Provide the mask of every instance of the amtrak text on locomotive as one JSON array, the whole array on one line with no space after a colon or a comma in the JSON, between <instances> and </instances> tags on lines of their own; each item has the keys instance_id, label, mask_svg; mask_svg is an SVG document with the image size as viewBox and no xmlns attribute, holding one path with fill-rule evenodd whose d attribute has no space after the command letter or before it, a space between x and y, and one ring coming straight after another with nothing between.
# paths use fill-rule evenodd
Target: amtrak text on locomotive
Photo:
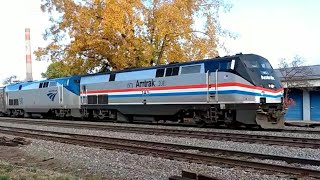
<instances>
[{"instance_id":1,"label":"amtrak text on locomotive","mask_svg":"<svg viewBox=\"0 0 320 180\"><path fill-rule=\"evenodd\" d=\"M152 80L147 80L141 81L137 80L136 83L136 87L154 87L155 86L155 82L152 78Z\"/></svg>"}]
</instances>

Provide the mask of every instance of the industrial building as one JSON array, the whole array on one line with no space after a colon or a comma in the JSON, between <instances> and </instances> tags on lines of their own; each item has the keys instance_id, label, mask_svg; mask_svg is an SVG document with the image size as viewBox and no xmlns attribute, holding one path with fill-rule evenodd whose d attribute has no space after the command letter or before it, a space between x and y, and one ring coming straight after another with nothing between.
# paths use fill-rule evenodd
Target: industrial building
<instances>
[{"instance_id":1,"label":"industrial building","mask_svg":"<svg viewBox=\"0 0 320 180\"><path fill-rule=\"evenodd\" d=\"M291 97L294 101L294 104L289 107L285 117L286 121L312 121L316 122L316 121L320 122L320 65L315 65L313 66L304 66L303 68L307 68L309 72L307 75L299 72L294 72L294 71L290 74L291 78L286 77L286 74L282 71L278 69L276 71L281 80L285 89L289 86L290 90L288 94L290 99ZM292 81L289 83L286 81Z\"/></svg>"}]
</instances>

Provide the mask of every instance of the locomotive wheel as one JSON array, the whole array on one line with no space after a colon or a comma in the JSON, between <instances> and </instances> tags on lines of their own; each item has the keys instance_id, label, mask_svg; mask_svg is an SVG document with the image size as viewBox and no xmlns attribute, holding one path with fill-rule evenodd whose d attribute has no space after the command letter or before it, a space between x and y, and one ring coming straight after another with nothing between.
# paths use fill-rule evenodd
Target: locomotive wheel
<instances>
[{"instance_id":1,"label":"locomotive wheel","mask_svg":"<svg viewBox=\"0 0 320 180\"><path fill-rule=\"evenodd\" d=\"M237 121L233 121L229 123L226 123L226 127L232 129L236 130L241 128L239 127L241 126L240 123L236 122Z\"/></svg>"},{"instance_id":2,"label":"locomotive wheel","mask_svg":"<svg viewBox=\"0 0 320 180\"><path fill-rule=\"evenodd\" d=\"M133 123L133 119L134 119L132 115L129 115L127 116L129 123Z\"/></svg>"},{"instance_id":3,"label":"locomotive wheel","mask_svg":"<svg viewBox=\"0 0 320 180\"><path fill-rule=\"evenodd\" d=\"M177 122L183 124L184 122L184 118L179 118Z\"/></svg>"},{"instance_id":4,"label":"locomotive wheel","mask_svg":"<svg viewBox=\"0 0 320 180\"><path fill-rule=\"evenodd\" d=\"M193 118L193 122L195 122L198 127L202 128L206 126L206 123L203 119L203 117L202 119L199 115L195 115Z\"/></svg>"},{"instance_id":5,"label":"locomotive wheel","mask_svg":"<svg viewBox=\"0 0 320 180\"><path fill-rule=\"evenodd\" d=\"M205 121L202 120L196 123L197 127L202 128L206 127L207 123L206 125Z\"/></svg>"},{"instance_id":6,"label":"locomotive wheel","mask_svg":"<svg viewBox=\"0 0 320 180\"><path fill-rule=\"evenodd\" d=\"M171 121L174 122L181 124L185 123L184 122L184 117L180 115L175 115L177 116L172 117Z\"/></svg>"}]
</instances>

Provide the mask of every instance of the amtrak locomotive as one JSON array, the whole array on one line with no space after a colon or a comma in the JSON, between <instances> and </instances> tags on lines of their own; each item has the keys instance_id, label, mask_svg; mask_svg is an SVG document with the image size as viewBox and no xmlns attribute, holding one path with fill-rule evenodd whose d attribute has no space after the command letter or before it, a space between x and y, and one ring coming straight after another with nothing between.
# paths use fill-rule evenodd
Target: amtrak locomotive
<instances>
[{"instance_id":1,"label":"amtrak locomotive","mask_svg":"<svg viewBox=\"0 0 320 180\"><path fill-rule=\"evenodd\" d=\"M200 126L211 124L232 126L237 125L256 126L267 129L274 128L280 129L284 126L283 93L281 83L267 59L255 54L236 54L238 55L180 63L133 69L111 72L69 77L39 81L27 82L9 85L2 89L0 95L1 100L0 111L4 115L18 117L30 117L37 114L44 117L59 118L66 118L109 119L116 121L125 120L131 122L137 120L168 120L182 122L186 119L192 120Z\"/></svg>"}]
</instances>

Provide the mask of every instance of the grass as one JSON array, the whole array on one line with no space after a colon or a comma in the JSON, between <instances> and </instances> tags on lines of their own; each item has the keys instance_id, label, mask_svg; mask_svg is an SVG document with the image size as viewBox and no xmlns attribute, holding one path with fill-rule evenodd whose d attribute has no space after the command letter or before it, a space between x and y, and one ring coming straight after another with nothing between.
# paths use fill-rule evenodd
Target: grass
<instances>
[{"instance_id":1,"label":"grass","mask_svg":"<svg viewBox=\"0 0 320 180\"><path fill-rule=\"evenodd\" d=\"M0 176L0 180L9 180L9 176Z\"/></svg>"},{"instance_id":2,"label":"grass","mask_svg":"<svg viewBox=\"0 0 320 180\"><path fill-rule=\"evenodd\" d=\"M38 169L35 167L21 167L15 166L5 162L0 162L0 180L78 180L83 179L72 175L64 174L61 173L48 170L44 170Z\"/></svg>"}]
</instances>

